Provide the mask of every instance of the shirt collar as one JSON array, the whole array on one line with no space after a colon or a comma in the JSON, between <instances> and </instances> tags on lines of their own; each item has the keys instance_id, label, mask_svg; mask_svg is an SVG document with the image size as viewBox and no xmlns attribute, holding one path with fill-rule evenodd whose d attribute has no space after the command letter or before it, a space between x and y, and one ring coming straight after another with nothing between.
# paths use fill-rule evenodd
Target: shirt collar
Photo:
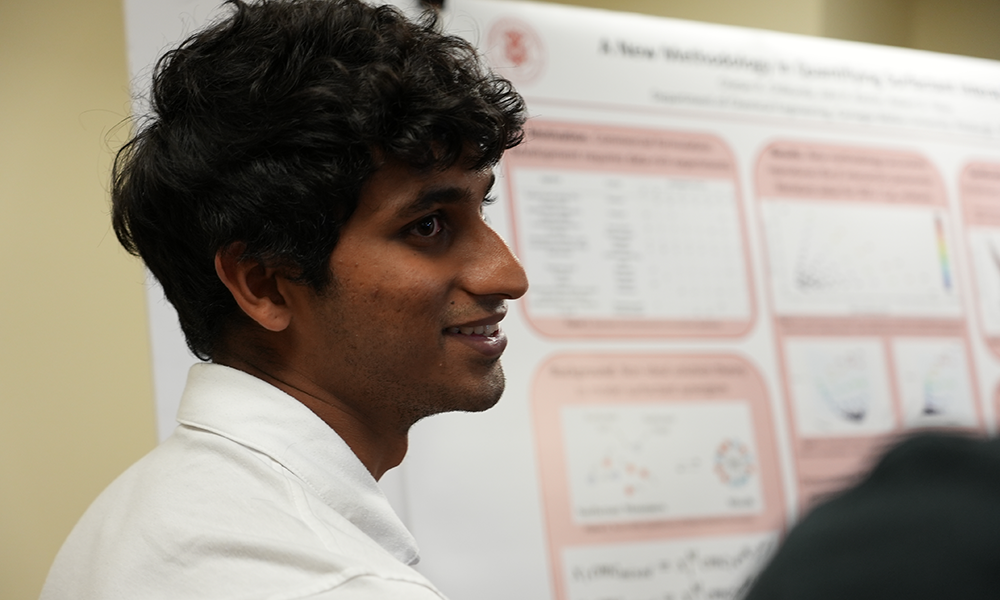
<instances>
[{"instance_id":1,"label":"shirt collar","mask_svg":"<svg viewBox=\"0 0 1000 600\"><path fill-rule=\"evenodd\" d=\"M330 507L349 520L382 547L405 564L415 564L419 557L415 540L394 512L374 478L340 436L301 402L262 380L241 371L217 364L202 363L191 366L178 413L178 422L215 433L268 456L297 476Z\"/></svg>"}]
</instances>

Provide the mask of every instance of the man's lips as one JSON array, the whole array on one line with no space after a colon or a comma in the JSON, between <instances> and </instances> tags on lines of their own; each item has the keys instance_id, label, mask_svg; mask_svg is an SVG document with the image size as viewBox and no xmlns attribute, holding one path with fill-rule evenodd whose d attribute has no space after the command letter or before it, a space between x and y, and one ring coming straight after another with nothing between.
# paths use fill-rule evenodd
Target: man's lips
<instances>
[{"instance_id":1,"label":"man's lips","mask_svg":"<svg viewBox=\"0 0 1000 600\"><path fill-rule=\"evenodd\" d=\"M452 334L492 336L499 331L499 324L496 323L484 325L453 327L447 328L445 331Z\"/></svg>"},{"instance_id":2,"label":"man's lips","mask_svg":"<svg viewBox=\"0 0 1000 600\"><path fill-rule=\"evenodd\" d=\"M492 315L483 319L445 328L444 334L461 342L487 357L496 358L502 354L507 344L507 339L499 325L499 321L505 316L505 312Z\"/></svg>"}]
</instances>

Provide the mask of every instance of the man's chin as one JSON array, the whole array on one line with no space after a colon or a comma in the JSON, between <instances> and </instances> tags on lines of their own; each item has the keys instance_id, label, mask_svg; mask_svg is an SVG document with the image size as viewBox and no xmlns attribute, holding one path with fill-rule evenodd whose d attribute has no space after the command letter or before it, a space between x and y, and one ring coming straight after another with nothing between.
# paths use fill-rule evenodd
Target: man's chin
<instances>
[{"instance_id":1,"label":"man's chin","mask_svg":"<svg viewBox=\"0 0 1000 600\"><path fill-rule=\"evenodd\" d=\"M495 368L479 387L464 394L462 398L457 398L451 411L470 412L483 412L495 406L499 401L505 389L505 377L498 363Z\"/></svg>"},{"instance_id":2,"label":"man's chin","mask_svg":"<svg viewBox=\"0 0 1000 600\"><path fill-rule=\"evenodd\" d=\"M486 376L475 386L463 391L457 390L451 390L446 394L441 395L439 409L433 412L483 412L495 406L499 401L505 389L505 376L498 361Z\"/></svg>"},{"instance_id":3,"label":"man's chin","mask_svg":"<svg viewBox=\"0 0 1000 600\"><path fill-rule=\"evenodd\" d=\"M491 408L497 404L505 391L506 379L501 365L498 361L492 370L488 379L484 383L483 389L484 393L480 407L471 412L479 412Z\"/></svg>"},{"instance_id":4,"label":"man's chin","mask_svg":"<svg viewBox=\"0 0 1000 600\"><path fill-rule=\"evenodd\" d=\"M464 387L428 388L421 391L411 390L414 394L409 396L409 402L401 402L396 405L400 424L406 430L417 422L432 415L451 412L483 412L495 406L501 398L505 388L505 378L499 363L495 363L488 373Z\"/></svg>"}]
</instances>

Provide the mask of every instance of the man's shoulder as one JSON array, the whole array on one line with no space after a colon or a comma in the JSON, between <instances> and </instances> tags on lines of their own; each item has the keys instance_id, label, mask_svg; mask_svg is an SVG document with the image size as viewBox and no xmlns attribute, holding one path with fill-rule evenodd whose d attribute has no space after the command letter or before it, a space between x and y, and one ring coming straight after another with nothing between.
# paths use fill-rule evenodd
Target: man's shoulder
<instances>
[{"instance_id":1,"label":"man's shoulder","mask_svg":"<svg viewBox=\"0 0 1000 600\"><path fill-rule=\"evenodd\" d=\"M271 458L221 436L182 426L175 434L127 470L100 495L74 529L53 565L43 598L110 597L239 597L238 590L276 598L336 598L339 589L415 588L400 597L433 598L434 589L424 578L383 549L347 518L320 500L301 480Z\"/></svg>"},{"instance_id":2,"label":"man's shoulder","mask_svg":"<svg viewBox=\"0 0 1000 600\"><path fill-rule=\"evenodd\" d=\"M243 530L253 522L255 531L263 535L286 535L302 541L316 525L303 518L301 501L297 501L302 487L287 470L267 456L222 436L192 428L181 426L166 440L126 470L101 493L79 523L85 528L90 520L99 522L103 531L115 526L120 540L133 532L155 531L159 535L194 536L223 535L234 529Z\"/></svg>"}]
</instances>

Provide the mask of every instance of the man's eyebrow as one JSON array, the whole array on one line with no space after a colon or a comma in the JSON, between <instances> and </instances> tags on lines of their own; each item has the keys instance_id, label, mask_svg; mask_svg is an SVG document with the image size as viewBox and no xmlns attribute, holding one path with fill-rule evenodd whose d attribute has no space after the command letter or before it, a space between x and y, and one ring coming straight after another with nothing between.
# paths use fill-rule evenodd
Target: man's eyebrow
<instances>
[{"instance_id":1,"label":"man's eyebrow","mask_svg":"<svg viewBox=\"0 0 1000 600\"><path fill-rule=\"evenodd\" d=\"M436 206L460 203L475 198L471 188L452 186L443 186L441 187L432 187L422 191L413 201L401 207L398 212L399 216L404 217L424 212ZM491 174L490 179L485 191L483 200L488 196L496 181L496 174Z\"/></svg>"}]
</instances>

